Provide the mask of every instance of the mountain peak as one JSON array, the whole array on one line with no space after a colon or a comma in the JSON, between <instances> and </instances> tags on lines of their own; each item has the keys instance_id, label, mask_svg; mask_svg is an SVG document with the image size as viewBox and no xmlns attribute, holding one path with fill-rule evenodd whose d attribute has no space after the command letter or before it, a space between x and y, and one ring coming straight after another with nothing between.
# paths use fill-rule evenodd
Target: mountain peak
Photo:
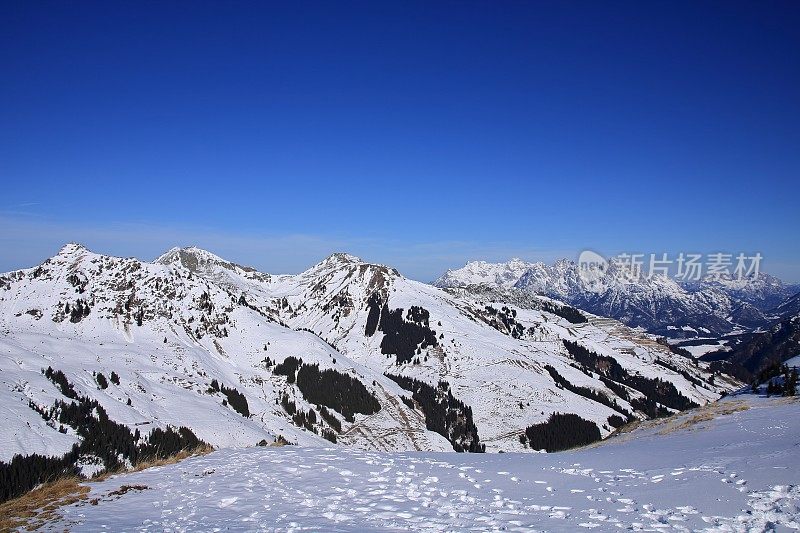
<instances>
[{"instance_id":1,"label":"mountain peak","mask_svg":"<svg viewBox=\"0 0 800 533\"><path fill-rule=\"evenodd\" d=\"M79 243L75 242L70 242L62 246L57 255L60 256L73 256L77 254L85 253L89 251L85 246Z\"/></svg>"},{"instance_id":2,"label":"mountain peak","mask_svg":"<svg viewBox=\"0 0 800 533\"><path fill-rule=\"evenodd\" d=\"M204 249L194 246L190 246L186 247L173 247L157 258L154 262L163 264L172 262L176 259L182 256L193 256L199 259L211 260L215 261L226 262L224 259Z\"/></svg>"},{"instance_id":3,"label":"mountain peak","mask_svg":"<svg viewBox=\"0 0 800 533\"><path fill-rule=\"evenodd\" d=\"M335 252L326 258L322 263L363 263L364 261L360 258L354 255L344 252Z\"/></svg>"},{"instance_id":4,"label":"mountain peak","mask_svg":"<svg viewBox=\"0 0 800 533\"><path fill-rule=\"evenodd\" d=\"M526 271L536 265L536 263L530 263L518 258L513 258L506 262L500 263L492 263L482 260L468 261L463 268L448 271L442 276L432 283L436 286L443 287L455 286L460 287L471 285L494 285L502 287L512 287Z\"/></svg>"},{"instance_id":5,"label":"mountain peak","mask_svg":"<svg viewBox=\"0 0 800 533\"><path fill-rule=\"evenodd\" d=\"M234 269L238 267L248 271L253 269L240 266L204 249L194 246L187 247L174 247L169 250L157 258L153 263L165 265L180 265L194 272L198 272L205 267L212 265L219 266L229 270Z\"/></svg>"},{"instance_id":6,"label":"mountain peak","mask_svg":"<svg viewBox=\"0 0 800 533\"><path fill-rule=\"evenodd\" d=\"M401 276L401 274L394 268L381 264L370 262L351 254L343 252L337 252L330 255L299 275L301 276L315 276L340 271L351 272L358 268L362 273L368 273L382 272L384 276Z\"/></svg>"}]
</instances>

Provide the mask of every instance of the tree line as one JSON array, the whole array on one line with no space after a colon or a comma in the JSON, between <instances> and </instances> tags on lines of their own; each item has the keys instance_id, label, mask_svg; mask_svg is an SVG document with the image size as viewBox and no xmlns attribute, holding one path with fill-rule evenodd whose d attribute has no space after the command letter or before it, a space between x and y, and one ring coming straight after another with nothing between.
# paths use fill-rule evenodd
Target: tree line
<instances>
[{"instance_id":1,"label":"tree line","mask_svg":"<svg viewBox=\"0 0 800 533\"><path fill-rule=\"evenodd\" d=\"M775 364L759 372L759 379L767 382L766 392L767 396L775 395L784 396L795 396L798 383L798 371L796 367L792 368L785 364ZM759 380L753 382L752 388L754 392L758 392L759 388Z\"/></svg>"},{"instance_id":2,"label":"tree line","mask_svg":"<svg viewBox=\"0 0 800 533\"><path fill-rule=\"evenodd\" d=\"M521 442L536 450L544 450L548 452L555 452L589 444L601 439L601 432L595 423L584 419L575 414L552 413L546 422L529 426L520 437Z\"/></svg>"},{"instance_id":3,"label":"tree line","mask_svg":"<svg viewBox=\"0 0 800 533\"><path fill-rule=\"evenodd\" d=\"M645 410L635 406L634 402L648 410L644 411L650 416L661 416L667 410L656 408L655 402L676 410L685 410L698 405L680 393L672 383L658 378L649 378L628 373L613 357L600 355L572 341L563 338L563 344L571 356L578 362L590 370L599 374L607 380L613 381L639 391L647 398L643 401L635 399L630 402L637 410Z\"/></svg>"},{"instance_id":4,"label":"tree line","mask_svg":"<svg viewBox=\"0 0 800 533\"><path fill-rule=\"evenodd\" d=\"M610 399L604 394L589 387L578 386L573 384L561 375L551 365L545 365L545 368L551 376L555 383L563 388L593 401L604 405L625 415L626 419L633 419L632 414L622 407L618 405L616 399Z\"/></svg>"},{"instance_id":5,"label":"tree line","mask_svg":"<svg viewBox=\"0 0 800 533\"><path fill-rule=\"evenodd\" d=\"M383 332L384 336L381 342L381 352L385 355L395 355L397 365L411 362L415 354L419 354L424 348L437 346L438 342L435 331L429 327L429 312L424 308L417 306L412 306L408 311L404 320L402 308L390 310L380 293L376 291L367 300L368 314L365 330L365 334L370 337L377 331Z\"/></svg>"},{"instance_id":6,"label":"tree line","mask_svg":"<svg viewBox=\"0 0 800 533\"><path fill-rule=\"evenodd\" d=\"M441 380L436 387L415 379L397 375L385 374L404 389L412 392L412 397L420 406L425 416L427 429L438 433L448 439L456 452L485 452L485 445L481 444L477 429L473 420L472 409L454 397L448 383ZM404 402L409 404L404 397ZM411 403L412 408L416 407Z\"/></svg>"},{"instance_id":7,"label":"tree line","mask_svg":"<svg viewBox=\"0 0 800 533\"><path fill-rule=\"evenodd\" d=\"M220 385L216 379L212 379L210 386L209 392L220 392L226 396L228 404L236 411L244 417L249 417L250 415L249 406L246 397L236 389L227 387L223 384Z\"/></svg>"},{"instance_id":8,"label":"tree line","mask_svg":"<svg viewBox=\"0 0 800 533\"><path fill-rule=\"evenodd\" d=\"M381 408L380 404L373 394L356 377L331 369L320 370L319 364L304 364L302 359L289 356L282 362L273 367L273 374L286 376L288 384L296 384L303 396L308 402L329 408L342 414L346 420L352 422L356 413L368 415L378 412Z\"/></svg>"},{"instance_id":9,"label":"tree line","mask_svg":"<svg viewBox=\"0 0 800 533\"><path fill-rule=\"evenodd\" d=\"M544 311L551 313L566 319L571 323L575 324L588 322L588 319L576 308L566 305L559 306L547 301L543 301L541 306Z\"/></svg>"}]
</instances>

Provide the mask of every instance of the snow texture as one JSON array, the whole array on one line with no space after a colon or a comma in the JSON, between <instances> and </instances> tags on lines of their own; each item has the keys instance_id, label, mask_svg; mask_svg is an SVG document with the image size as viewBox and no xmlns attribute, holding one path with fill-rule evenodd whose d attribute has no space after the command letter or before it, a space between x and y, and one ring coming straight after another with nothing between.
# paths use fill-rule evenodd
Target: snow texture
<instances>
[{"instance_id":1,"label":"snow texture","mask_svg":"<svg viewBox=\"0 0 800 533\"><path fill-rule=\"evenodd\" d=\"M795 451L800 440L800 402L793 399L771 399L743 396L719 402L716 418L679 427L698 413L689 412L665 423L652 423L591 448L552 454L448 454L425 452L387 453L338 448L258 448L219 451L181 463L119 476L91 485L90 499L61 509L59 521L48 524L46 530L99 531L442 531L579 531L587 528L602 531L786 531L800 528L800 470ZM125 486L131 487L122 495L112 494Z\"/></svg>"}]
</instances>

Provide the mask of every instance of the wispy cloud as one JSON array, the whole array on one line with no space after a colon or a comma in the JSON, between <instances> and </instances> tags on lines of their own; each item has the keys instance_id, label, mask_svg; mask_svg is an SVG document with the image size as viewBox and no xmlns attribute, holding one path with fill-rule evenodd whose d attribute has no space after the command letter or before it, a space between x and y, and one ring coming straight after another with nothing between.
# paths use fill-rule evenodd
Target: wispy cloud
<instances>
[{"instance_id":1,"label":"wispy cloud","mask_svg":"<svg viewBox=\"0 0 800 533\"><path fill-rule=\"evenodd\" d=\"M41 212L33 208L42 205L40 202L30 201L31 202L26 202L11 204L3 206L0 206L0 217L31 217L42 216Z\"/></svg>"}]
</instances>

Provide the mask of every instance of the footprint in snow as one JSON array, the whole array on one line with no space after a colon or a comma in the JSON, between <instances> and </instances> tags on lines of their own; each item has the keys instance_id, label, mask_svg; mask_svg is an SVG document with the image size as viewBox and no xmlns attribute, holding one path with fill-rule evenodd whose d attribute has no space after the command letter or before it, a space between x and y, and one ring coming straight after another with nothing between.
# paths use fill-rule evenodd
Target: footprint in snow
<instances>
[{"instance_id":1,"label":"footprint in snow","mask_svg":"<svg viewBox=\"0 0 800 533\"><path fill-rule=\"evenodd\" d=\"M219 509L220 508L224 508L228 507L236 502L240 498L236 497L231 497L227 498L223 498L218 504Z\"/></svg>"}]
</instances>

